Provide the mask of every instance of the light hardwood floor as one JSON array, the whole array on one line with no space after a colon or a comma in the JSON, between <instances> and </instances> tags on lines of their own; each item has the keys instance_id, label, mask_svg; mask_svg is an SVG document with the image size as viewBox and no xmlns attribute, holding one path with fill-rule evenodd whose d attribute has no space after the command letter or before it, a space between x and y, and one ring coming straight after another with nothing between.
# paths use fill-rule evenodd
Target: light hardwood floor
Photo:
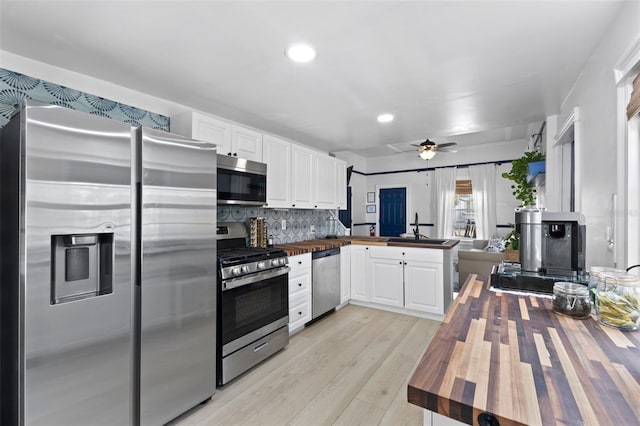
<instances>
[{"instance_id":1,"label":"light hardwood floor","mask_svg":"<svg viewBox=\"0 0 640 426\"><path fill-rule=\"evenodd\" d=\"M210 402L195 409L173 423L181 426L209 425L423 425L422 409L407 402L407 383L440 322L352 305L348 306L295 334L285 349L239 378L217 391Z\"/></svg>"}]
</instances>

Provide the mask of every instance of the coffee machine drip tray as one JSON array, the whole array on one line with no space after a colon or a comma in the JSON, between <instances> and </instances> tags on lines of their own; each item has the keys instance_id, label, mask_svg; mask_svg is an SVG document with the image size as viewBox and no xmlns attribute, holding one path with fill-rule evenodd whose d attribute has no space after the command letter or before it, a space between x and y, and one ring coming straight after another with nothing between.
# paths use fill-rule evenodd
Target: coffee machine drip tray
<instances>
[{"instance_id":1,"label":"coffee machine drip tray","mask_svg":"<svg viewBox=\"0 0 640 426\"><path fill-rule=\"evenodd\" d=\"M555 282L572 282L587 285L588 281L586 277L576 275L572 276L544 274L520 271L514 267L513 263L506 261L494 267L491 276L491 285L496 288L506 289L530 292L546 294L553 294L553 286Z\"/></svg>"}]
</instances>

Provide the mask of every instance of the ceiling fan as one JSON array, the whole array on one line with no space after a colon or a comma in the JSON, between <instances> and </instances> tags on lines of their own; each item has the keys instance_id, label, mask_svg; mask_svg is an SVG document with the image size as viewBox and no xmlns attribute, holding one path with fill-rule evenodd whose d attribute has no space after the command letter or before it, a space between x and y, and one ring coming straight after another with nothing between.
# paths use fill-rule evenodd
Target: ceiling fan
<instances>
[{"instance_id":1,"label":"ceiling fan","mask_svg":"<svg viewBox=\"0 0 640 426\"><path fill-rule=\"evenodd\" d=\"M457 152L457 150L449 148L458 144L453 142L438 144L428 139L418 145L412 144L410 145L418 147L418 152L420 157L424 160L428 160L434 157L437 151L446 152Z\"/></svg>"}]
</instances>

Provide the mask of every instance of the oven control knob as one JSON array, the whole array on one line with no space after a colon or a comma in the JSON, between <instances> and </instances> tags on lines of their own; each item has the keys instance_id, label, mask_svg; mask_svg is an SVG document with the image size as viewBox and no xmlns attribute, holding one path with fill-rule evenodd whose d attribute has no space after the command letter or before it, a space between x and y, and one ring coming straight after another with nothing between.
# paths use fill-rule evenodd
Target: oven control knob
<instances>
[{"instance_id":1,"label":"oven control knob","mask_svg":"<svg viewBox=\"0 0 640 426\"><path fill-rule=\"evenodd\" d=\"M286 259L283 257L278 259L278 264L281 265L285 265L286 263Z\"/></svg>"},{"instance_id":2,"label":"oven control knob","mask_svg":"<svg viewBox=\"0 0 640 426\"><path fill-rule=\"evenodd\" d=\"M271 262L271 266L275 266L274 267L279 265L279 260L277 259L272 259Z\"/></svg>"},{"instance_id":3,"label":"oven control knob","mask_svg":"<svg viewBox=\"0 0 640 426\"><path fill-rule=\"evenodd\" d=\"M258 262L257 265L257 269L264 269L266 266L265 262Z\"/></svg>"},{"instance_id":4,"label":"oven control knob","mask_svg":"<svg viewBox=\"0 0 640 426\"><path fill-rule=\"evenodd\" d=\"M241 271L244 273L248 273L249 271L249 267L246 265L241 267Z\"/></svg>"},{"instance_id":5,"label":"oven control knob","mask_svg":"<svg viewBox=\"0 0 640 426\"><path fill-rule=\"evenodd\" d=\"M241 269L239 267L235 267L231 269L231 274L235 276L239 275L241 273Z\"/></svg>"}]
</instances>

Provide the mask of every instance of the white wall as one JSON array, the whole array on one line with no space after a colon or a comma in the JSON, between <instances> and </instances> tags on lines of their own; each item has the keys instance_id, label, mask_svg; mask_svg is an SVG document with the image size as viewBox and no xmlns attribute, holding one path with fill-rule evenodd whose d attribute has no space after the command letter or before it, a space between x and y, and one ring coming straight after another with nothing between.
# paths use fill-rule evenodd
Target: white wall
<instances>
[{"instance_id":1,"label":"white wall","mask_svg":"<svg viewBox=\"0 0 640 426\"><path fill-rule=\"evenodd\" d=\"M560 116L568 116L576 105L580 110L580 118L579 122L581 138L578 157L580 175L576 177L580 181L581 203L575 208L585 215L587 228L586 267L594 265L614 266L613 252L607 248L606 234L611 203L611 195L616 192L617 146L616 148L617 115L616 87L613 70L617 62L629 47L635 43L640 36L640 2L630 1L624 3L622 10L616 18L579 75L573 89L562 104Z\"/></svg>"}]
</instances>

